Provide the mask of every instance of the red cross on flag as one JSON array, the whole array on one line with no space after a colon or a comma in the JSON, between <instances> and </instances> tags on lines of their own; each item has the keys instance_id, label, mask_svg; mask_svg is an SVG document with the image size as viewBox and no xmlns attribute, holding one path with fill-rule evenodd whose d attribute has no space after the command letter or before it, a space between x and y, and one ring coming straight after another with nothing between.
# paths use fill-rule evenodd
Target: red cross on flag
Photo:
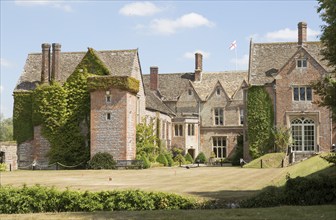
<instances>
[{"instance_id":1,"label":"red cross on flag","mask_svg":"<svg viewBox=\"0 0 336 220\"><path fill-rule=\"evenodd\" d=\"M235 49L237 47L236 40L234 40L231 44L229 48L231 50Z\"/></svg>"}]
</instances>

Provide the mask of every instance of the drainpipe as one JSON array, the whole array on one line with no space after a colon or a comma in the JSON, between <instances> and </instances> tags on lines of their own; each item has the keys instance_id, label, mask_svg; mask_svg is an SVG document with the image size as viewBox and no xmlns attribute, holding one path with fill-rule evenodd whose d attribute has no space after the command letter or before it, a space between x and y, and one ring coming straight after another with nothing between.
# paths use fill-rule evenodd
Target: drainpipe
<instances>
[{"instance_id":1,"label":"drainpipe","mask_svg":"<svg viewBox=\"0 0 336 220\"><path fill-rule=\"evenodd\" d=\"M198 101L198 122L199 120L198 125L199 125L198 128L198 145L197 152L198 150L196 157L199 153L200 143L201 134L200 133L201 129L199 128L201 128L200 113L200 103L202 102Z\"/></svg>"}]
</instances>

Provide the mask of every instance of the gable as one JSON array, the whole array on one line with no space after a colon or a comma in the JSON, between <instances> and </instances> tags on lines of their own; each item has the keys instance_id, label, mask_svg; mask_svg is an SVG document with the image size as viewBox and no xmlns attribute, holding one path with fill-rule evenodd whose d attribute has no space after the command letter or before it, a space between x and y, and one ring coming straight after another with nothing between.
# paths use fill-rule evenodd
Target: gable
<instances>
[{"instance_id":1,"label":"gable","mask_svg":"<svg viewBox=\"0 0 336 220\"><path fill-rule=\"evenodd\" d=\"M331 70L322 59L320 52L322 48L322 44L319 42L306 42L304 47L299 46L296 42L285 42L283 43L251 43L250 50L249 77L249 83L253 85L262 85L273 82L275 76L292 58L298 51L305 50L309 55L313 59L322 67L327 71Z\"/></svg>"},{"instance_id":2,"label":"gable","mask_svg":"<svg viewBox=\"0 0 336 220\"><path fill-rule=\"evenodd\" d=\"M289 79L291 84L292 83L309 82L313 80L318 79L327 72L324 68L306 49L302 48L301 48L297 50L297 51L284 65L279 71L279 72L274 78L277 80L285 79ZM301 60L305 60L307 64L307 67L298 67L297 64L298 60L303 61Z\"/></svg>"},{"instance_id":3,"label":"gable","mask_svg":"<svg viewBox=\"0 0 336 220\"><path fill-rule=\"evenodd\" d=\"M83 58L77 66L76 69L77 70L87 71L88 73L96 75L101 75L101 76L105 75L109 75L110 73L107 67L106 66L98 56L93 48L88 48L88 50L84 57Z\"/></svg>"}]
</instances>

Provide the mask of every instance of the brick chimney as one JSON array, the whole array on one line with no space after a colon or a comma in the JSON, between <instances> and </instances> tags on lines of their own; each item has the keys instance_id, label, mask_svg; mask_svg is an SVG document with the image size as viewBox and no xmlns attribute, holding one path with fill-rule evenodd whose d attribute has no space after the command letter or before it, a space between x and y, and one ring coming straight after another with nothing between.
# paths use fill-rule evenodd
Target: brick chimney
<instances>
[{"instance_id":1,"label":"brick chimney","mask_svg":"<svg viewBox=\"0 0 336 220\"><path fill-rule=\"evenodd\" d=\"M51 79L49 80L54 81L58 81L59 79L60 58L61 46L61 45L57 43L53 43L52 46L52 62Z\"/></svg>"},{"instance_id":2,"label":"brick chimney","mask_svg":"<svg viewBox=\"0 0 336 220\"><path fill-rule=\"evenodd\" d=\"M158 68L157 66L153 66L151 67L150 68L150 89L153 90L158 90L159 83L158 78Z\"/></svg>"},{"instance_id":3,"label":"brick chimney","mask_svg":"<svg viewBox=\"0 0 336 220\"><path fill-rule=\"evenodd\" d=\"M50 71L50 49L51 45L47 43L44 43L41 45L42 49L42 60L41 77L41 83L45 83L49 81Z\"/></svg>"},{"instance_id":4,"label":"brick chimney","mask_svg":"<svg viewBox=\"0 0 336 220\"><path fill-rule=\"evenodd\" d=\"M303 22L299 22L298 25L298 44L301 45L307 41L307 23Z\"/></svg>"},{"instance_id":5,"label":"brick chimney","mask_svg":"<svg viewBox=\"0 0 336 220\"><path fill-rule=\"evenodd\" d=\"M203 57L201 53L195 53L195 71L194 75L195 79L194 81L201 81L202 75L202 57Z\"/></svg>"}]
</instances>

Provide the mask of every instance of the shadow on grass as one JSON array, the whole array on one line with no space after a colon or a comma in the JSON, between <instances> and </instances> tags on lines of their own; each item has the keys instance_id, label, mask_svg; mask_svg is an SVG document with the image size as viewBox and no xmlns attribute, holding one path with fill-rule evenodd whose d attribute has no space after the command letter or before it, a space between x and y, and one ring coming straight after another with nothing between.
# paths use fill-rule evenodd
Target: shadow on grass
<instances>
[{"instance_id":1,"label":"shadow on grass","mask_svg":"<svg viewBox=\"0 0 336 220\"><path fill-rule=\"evenodd\" d=\"M222 190L220 191L215 191L207 192L209 191L197 192L190 192L190 194L205 198L213 200L221 200L231 202L240 200L245 199L254 195L261 191L257 190L246 190L242 191L226 190Z\"/></svg>"}]
</instances>

